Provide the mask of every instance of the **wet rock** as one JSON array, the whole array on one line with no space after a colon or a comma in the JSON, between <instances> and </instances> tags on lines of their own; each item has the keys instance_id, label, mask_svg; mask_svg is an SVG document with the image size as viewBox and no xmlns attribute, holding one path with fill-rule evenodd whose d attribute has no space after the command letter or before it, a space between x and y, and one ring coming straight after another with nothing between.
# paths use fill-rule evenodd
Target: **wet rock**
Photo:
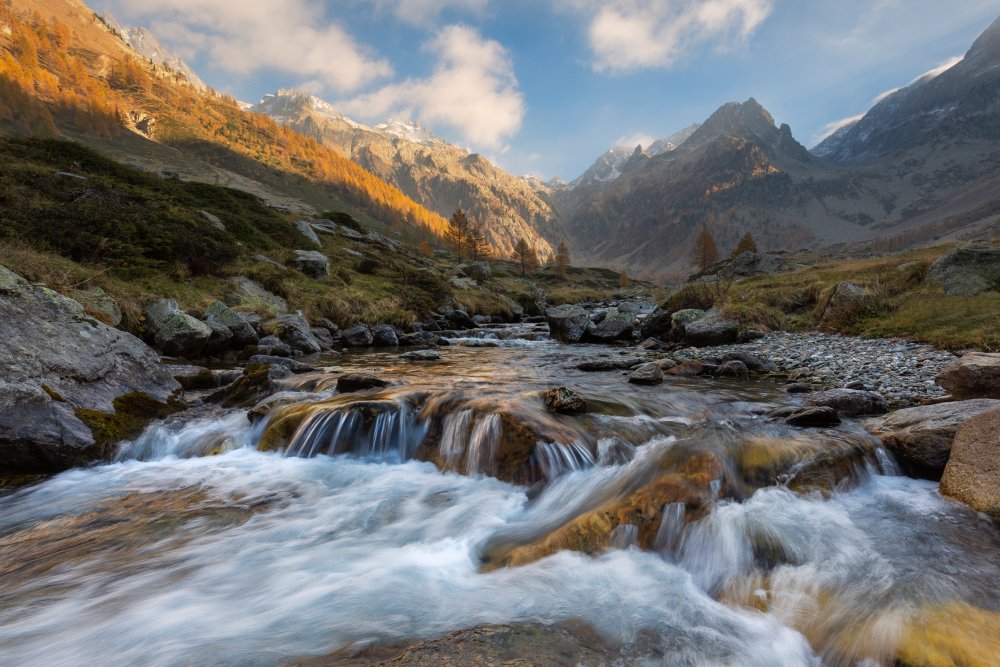
<instances>
[{"instance_id":1,"label":"wet rock","mask_svg":"<svg viewBox=\"0 0 1000 667\"><path fill-rule=\"evenodd\" d=\"M794 382L785 386L785 392L792 394L809 393L813 391L814 387L810 384L799 382Z\"/></svg>"},{"instance_id":2,"label":"wet rock","mask_svg":"<svg viewBox=\"0 0 1000 667\"><path fill-rule=\"evenodd\" d=\"M370 374L360 373L349 373L338 378L337 385L337 391L341 393L347 393L379 388L390 386L389 382Z\"/></svg>"},{"instance_id":3,"label":"wet rock","mask_svg":"<svg viewBox=\"0 0 1000 667\"><path fill-rule=\"evenodd\" d=\"M167 355L197 358L202 352L214 333L208 325L181 311L174 300L161 298L154 301L148 305L145 312L146 318L146 326L157 348Z\"/></svg>"},{"instance_id":4,"label":"wet rock","mask_svg":"<svg viewBox=\"0 0 1000 667\"><path fill-rule=\"evenodd\" d=\"M93 287L88 289L73 292L72 297L84 307L86 313L94 317L109 326L116 327L122 322L123 316L121 309L115 300L100 287Z\"/></svg>"},{"instance_id":5,"label":"wet rock","mask_svg":"<svg viewBox=\"0 0 1000 667\"><path fill-rule=\"evenodd\" d=\"M304 274L315 279L319 279L329 275L330 269L329 259L324 255L318 251L296 250L293 262L296 268Z\"/></svg>"},{"instance_id":6,"label":"wet rock","mask_svg":"<svg viewBox=\"0 0 1000 667\"><path fill-rule=\"evenodd\" d=\"M402 360L421 362L434 361L441 359L441 354L435 350L417 350L409 352L399 355Z\"/></svg>"},{"instance_id":7,"label":"wet rock","mask_svg":"<svg viewBox=\"0 0 1000 667\"><path fill-rule=\"evenodd\" d=\"M652 362L644 364L632 372L629 378L629 383L644 385L656 385L662 383L664 377L664 373L657 364Z\"/></svg>"},{"instance_id":8,"label":"wet rock","mask_svg":"<svg viewBox=\"0 0 1000 667\"><path fill-rule=\"evenodd\" d=\"M601 309L592 312L590 316L591 322L596 325L600 323L607 317L608 313L608 309Z\"/></svg>"},{"instance_id":9,"label":"wet rock","mask_svg":"<svg viewBox=\"0 0 1000 667\"><path fill-rule=\"evenodd\" d=\"M721 358L721 362L724 364L731 361L737 361L741 362L751 371L762 373L778 372L778 367L774 362L759 355L750 352L738 351L725 353Z\"/></svg>"},{"instance_id":10,"label":"wet rock","mask_svg":"<svg viewBox=\"0 0 1000 667\"><path fill-rule=\"evenodd\" d=\"M203 316L207 322L210 319L227 327L232 334L232 346L239 348L257 344L259 339L256 331L243 315L234 311L220 301L213 301L204 312Z\"/></svg>"},{"instance_id":11,"label":"wet rock","mask_svg":"<svg viewBox=\"0 0 1000 667\"><path fill-rule=\"evenodd\" d=\"M959 427L952 444L951 455L945 468L940 487L942 493L965 503L978 511L987 513L996 519L1000 519L1000 409L993 409L970 418Z\"/></svg>"},{"instance_id":12,"label":"wet rock","mask_svg":"<svg viewBox=\"0 0 1000 667\"><path fill-rule=\"evenodd\" d=\"M47 288L35 286L0 266L0 469L11 471L54 471L106 457L114 443L115 430L93 431L113 419L125 420L118 410L145 407L140 399L127 406L129 397L146 397L150 403L165 403L181 386L160 363L157 354L138 338L104 324L86 315L82 305Z\"/></svg>"},{"instance_id":13,"label":"wet rock","mask_svg":"<svg viewBox=\"0 0 1000 667\"><path fill-rule=\"evenodd\" d=\"M286 357L282 357L267 355L254 355L247 360L247 365L271 365L287 369L293 373L297 374L314 371L317 369L307 364Z\"/></svg>"},{"instance_id":14,"label":"wet rock","mask_svg":"<svg viewBox=\"0 0 1000 667\"><path fill-rule=\"evenodd\" d=\"M313 335L319 342L323 351L328 351L333 349L339 341L339 334L337 338L335 338L329 329L319 326L313 326L310 330Z\"/></svg>"},{"instance_id":15,"label":"wet rock","mask_svg":"<svg viewBox=\"0 0 1000 667\"><path fill-rule=\"evenodd\" d=\"M974 399L898 410L883 418L869 420L864 424L870 432L881 439L907 472L932 479L940 479L950 454L955 435L961 424L978 415L1000 407L1000 400Z\"/></svg>"},{"instance_id":16,"label":"wet rock","mask_svg":"<svg viewBox=\"0 0 1000 667\"><path fill-rule=\"evenodd\" d=\"M237 380L242 375L242 371L229 369L221 370L216 370L195 366L170 366L170 370L173 376L180 384L185 391L194 391L219 388Z\"/></svg>"},{"instance_id":17,"label":"wet rock","mask_svg":"<svg viewBox=\"0 0 1000 667\"><path fill-rule=\"evenodd\" d=\"M292 355L292 348L287 344L274 335L270 335L261 338L253 353L257 353L284 357L288 357Z\"/></svg>"},{"instance_id":18,"label":"wet rock","mask_svg":"<svg viewBox=\"0 0 1000 667\"><path fill-rule=\"evenodd\" d=\"M888 410L885 398L877 392L846 389L833 389L810 394L806 399L806 404L812 406L827 406L836 410L842 415L852 417L852 416L884 414Z\"/></svg>"},{"instance_id":19,"label":"wet rock","mask_svg":"<svg viewBox=\"0 0 1000 667\"><path fill-rule=\"evenodd\" d=\"M202 352L203 355L215 355L229 348L233 339L233 335L229 328L212 318L208 318L204 323L211 329L212 333Z\"/></svg>"},{"instance_id":20,"label":"wet rock","mask_svg":"<svg viewBox=\"0 0 1000 667\"><path fill-rule=\"evenodd\" d=\"M700 375L706 371L706 365L699 361L687 361L676 365L667 370L667 374L679 377L694 377Z\"/></svg>"},{"instance_id":21,"label":"wet rock","mask_svg":"<svg viewBox=\"0 0 1000 667\"><path fill-rule=\"evenodd\" d=\"M404 346L435 345L439 337L435 332L427 331L410 333L399 336L399 345Z\"/></svg>"},{"instance_id":22,"label":"wet rock","mask_svg":"<svg viewBox=\"0 0 1000 667\"><path fill-rule=\"evenodd\" d=\"M374 341L374 337L367 325L359 324L343 332L343 338L344 344L350 347L364 347L371 346Z\"/></svg>"},{"instance_id":23,"label":"wet rock","mask_svg":"<svg viewBox=\"0 0 1000 667\"><path fill-rule=\"evenodd\" d=\"M662 370L666 372L678 366L678 362L673 359L668 357L668 358L659 359L655 362L660 368Z\"/></svg>"},{"instance_id":24,"label":"wet rock","mask_svg":"<svg viewBox=\"0 0 1000 667\"><path fill-rule=\"evenodd\" d=\"M937 383L957 399L978 398L1000 398L1000 354L974 352L965 355L941 371L937 376Z\"/></svg>"},{"instance_id":25,"label":"wet rock","mask_svg":"<svg viewBox=\"0 0 1000 667\"><path fill-rule=\"evenodd\" d=\"M1000 289L1000 247L981 244L977 244L954 249L941 257L931 265L928 275L929 281L942 287L946 295L953 296L974 296L986 291Z\"/></svg>"},{"instance_id":26,"label":"wet rock","mask_svg":"<svg viewBox=\"0 0 1000 667\"><path fill-rule=\"evenodd\" d=\"M590 321L587 311L576 305L561 305L546 309L545 315L549 328L551 338L566 343L578 343L582 338Z\"/></svg>"},{"instance_id":27,"label":"wet rock","mask_svg":"<svg viewBox=\"0 0 1000 667\"><path fill-rule=\"evenodd\" d=\"M835 409L831 407L821 406L815 407L808 407L795 410L786 416L785 421L788 425L799 427L813 427L822 428L835 426L841 423L840 417Z\"/></svg>"},{"instance_id":28,"label":"wet rock","mask_svg":"<svg viewBox=\"0 0 1000 667\"><path fill-rule=\"evenodd\" d=\"M579 370L587 372L596 372L620 370L625 370L633 368L644 363L646 359L642 357L623 357L621 358L610 358L604 359L600 358L579 363L574 367Z\"/></svg>"},{"instance_id":29,"label":"wet rock","mask_svg":"<svg viewBox=\"0 0 1000 667\"><path fill-rule=\"evenodd\" d=\"M542 397L547 409L552 412L564 414L580 414L587 411L587 403L579 394L572 390L565 387L558 387L543 392Z\"/></svg>"},{"instance_id":30,"label":"wet rock","mask_svg":"<svg viewBox=\"0 0 1000 667\"><path fill-rule=\"evenodd\" d=\"M589 341L601 343L616 341L626 341L632 339L636 316L631 313L620 313L616 311L609 311L606 316L599 323L589 326L585 331L585 338Z\"/></svg>"},{"instance_id":31,"label":"wet rock","mask_svg":"<svg viewBox=\"0 0 1000 667\"><path fill-rule=\"evenodd\" d=\"M731 360L725 362L715 370L716 377L722 377L731 378L739 380L749 380L750 376L750 370L744 362L737 360Z\"/></svg>"},{"instance_id":32,"label":"wet rock","mask_svg":"<svg viewBox=\"0 0 1000 667\"><path fill-rule=\"evenodd\" d=\"M206 402L217 403L228 408L244 408L255 405L264 398L281 390L281 381L292 375L292 371L283 366L272 364L254 364L246 366L243 373L238 379L214 392L205 398Z\"/></svg>"},{"instance_id":33,"label":"wet rock","mask_svg":"<svg viewBox=\"0 0 1000 667\"><path fill-rule=\"evenodd\" d=\"M738 342L739 338L739 327L736 322L725 319L720 311L713 309L706 312L704 317L695 320L684 325L683 338L688 344L700 347L722 345Z\"/></svg>"},{"instance_id":34,"label":"wet rock","mask_svg":"<svg viewBox=\"0 0 1000 667\"><path fill-rule=\"evenodd\" d=\"M289 314L278 317L276 324L273 328L274 333L295 352L299 352L303 354L314 354L322 351L322 345L312 332L312 328L303 316L297 314Z\"/></svg>"},{"instance_id":35,"label":"wet rock","mask_svg":"<svg viewBox=\"0 0 1000 667\"><path fill-rule=\"evenodd\" d=\"M682 309L671 314L671 333L676 336L682 336L687 325L703 318L706 316L706 311L699 309Z\"/></svg>"},{"instance_id":36,"label":"wet rock","mask_svg":"<svg viewBox=\"0 0 1000 667\"><path fill-rule=\"evenodd\" d=\"M260 309L268 311L275 315L287 312L287 302L282 298L270 292L251 279L242 276L231 279L235 289L226 299L226 303L231 307L249 311Z\"/></svg>"},{"instance_id":37,"label":"wet rock","mask_svg":"<svg viewBox=\"0 0 1000 667\"><path fill-rule=\"evenodd\" d=\"M294 223L297 230L316 247L321 247L321 242L318 236L308 220L299 220Z\"/></svg>"},{"instance_id":38,"label":"wet rock","mask_svg":"<svg viewBox=\"0 0 1000 667\"><path fill-rule=\"evenodd\" d=\"M647 338L638 345L636 347L641 350L650 350L652 351L664 349L666 346L663 342L655 338Z\"/></svg>"},{"instance_id":39,"label":"wet rock","mask_svg":"<svg viewBox=\"0 0 1000 667\"><path fill-rule=\"evenodd\" d=\"M373 344L377 346L388 347L394 347L399 346L399 340L396 332L392 326L384 324L372 327L371 331L373 339Z\"/></svg>"}]
</instances>

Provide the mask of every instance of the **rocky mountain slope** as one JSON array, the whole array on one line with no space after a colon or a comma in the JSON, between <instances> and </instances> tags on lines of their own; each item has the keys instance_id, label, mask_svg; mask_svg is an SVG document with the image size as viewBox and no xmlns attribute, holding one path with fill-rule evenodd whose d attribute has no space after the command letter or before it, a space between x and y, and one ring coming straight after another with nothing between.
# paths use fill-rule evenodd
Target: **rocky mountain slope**
<instances>
[{"instance_id":1,"label":"rocky mountain slope","mask_svg":"<svg viewBox=\"0 0 1000 667\"><path fill-rule=\"evenodd\" d=\"M385 181L394 184L414 200L446 217L460 207L472 217L484 223L488 242L498 254L509 257L518 239L526 239L543 259L552 255L553 247L563 237L558 215L543 184L516 177L502 170L483 156L448 143L420 126L396 119L370 127L357 123L323 100L299 91L282 89L252 107L252 111L265 114L295 131L311 137L344 155Z\"/></svg>"},{"instance_id":2,"label":"rocky mountain slope","mask_svg":"<svg viewBox=\"0 0 1000 667\"><path fill-rule=\"evenodd\" d=\"M164 46L151 31L141 26L129 27L122 26L111 14L105 12L100 18L115 32L141 57L163 67L173 70L183 75L191 85L201 90L207 90L208 87L197 74L181 57Z\"/></svg>"}]
</instances>

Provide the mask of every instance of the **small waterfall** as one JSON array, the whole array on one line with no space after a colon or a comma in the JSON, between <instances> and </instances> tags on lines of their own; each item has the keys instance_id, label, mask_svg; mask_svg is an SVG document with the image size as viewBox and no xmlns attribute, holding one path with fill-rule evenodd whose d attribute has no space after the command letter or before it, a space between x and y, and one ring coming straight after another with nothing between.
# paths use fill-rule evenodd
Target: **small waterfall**
<instances>
[{"instance_id":1,"label":"small waterfall","mask_svg":"<svg viewBox=\"0 0 1000 667\"><path fill-rule=\"evenodd\" d=\"M881 473L887 476L901 476L902 472L894 458L884 447L879 447L875 449L875 454Z\"/></svg>"},{"instance_id":2,"label":"small waterfall","mask_svg":"<svg viewBox=\"0 0 1000 667\"><path fill-rule=\"evenodd\" d=\"M686 508L684 503L674 502L664 506L662 519L654 543L654 549L672 559L681 543L686 525Z\"/></svg>"},{"instance_id":3,"label":"small waterfall","mask_svg":"<svg viewBox=\"0 0 1000 667\"><path fill-rule=\"evenodd\" d=\"M474 412L470 410L463 410L457 413L449 414L444 418L440 449L443 458L448 469L457 469L465 452L466 442L468 438Z\"/></svg>"},{"instance_id":4,"label":"small waterfall","mask_svg":"<svg viewBox=\"0 0 1000 667\"><path fill-rule=\"evenodd\" d=\"M418 417L416 411L406 405L389 402L367 402L352 405L329 412L320 412L309 416L296 431L286 451L286 455L308 458L320 454L351 454L374 461L400 462L411 459L426 435L428 428Z\"/></svg>"},{"instance_id":5,"label":"small waterfall","mask_svg":"<svg viewBox=\"0 0 1000 667\"><path fill-rule=\"evenodd\" d=\"M615 437L613 438L603 438L599 440L597 444L598 450L598 462L601 466L622 465L626 464L634 458L636 451L636 447L632 444L620 438Z\"/></svg>"},{"instance_id":6,"label":"small waterfall","mask_svg":"<svg viewBox=\"0 0 1000 667\"><path fill-rule=\"evenodd\" d=\"M480 474L495 475L496 456L502 429L502 423L499 414L491 414L477 421L470 437L467 450L466 474L473 476Z\"/></svg>"},{"instance_id":7,"label":"small waterfall","mask_svg":"<svg viewBox=\"0 0 1000 667\"><path fill-rule=\"evenodd\" d=\"M134 440L123 442L119 447L114 457L115 461L137 460L142 461L155 461L171 457L192 458L228 451L244 447L253 447L265 425L264 420L251 425L243 412L232 412L221 417L214 416L185 422L179 415L150 426Z\"/></svg>"},{"instance_id":8,"label":"small waterfall","mask_svg":"<svg viewBox=\"0 0 1000 667\"><path fill-rule=\"evenodd\" d=\"M631 547L635 547L638 543L638 527L632 524L622 524L615 527L612 532L610 538L610 544L612 548L619 549L627 549Z\"/></svg>"},{"instance_id":9,"label":"small waterfall","mask_svg":"<svg viewBox=\"0 0 1000 667\"><path fill-rule=\"evenodd\" d=\"M595 466L596 462L591 452L585 447L579 443L564 444L540 442L536 446L534 453L535 463L547 480L551 481L564 474L589 468Z\"/></svg>"}]
</instances>

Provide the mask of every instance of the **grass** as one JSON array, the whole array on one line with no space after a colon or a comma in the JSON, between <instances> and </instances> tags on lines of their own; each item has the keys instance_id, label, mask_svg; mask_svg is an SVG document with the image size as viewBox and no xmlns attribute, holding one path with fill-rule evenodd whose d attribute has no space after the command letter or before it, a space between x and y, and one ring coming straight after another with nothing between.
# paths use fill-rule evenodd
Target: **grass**
<instances>
[{"instance_id":1,"label":"grass","mask_svg":"<svg viewBox=\"0 0 1000 667\"><path fill-rule=\"evenodd\" d=\"M787 330L822 329L867 337L899 336L950 349L976 348L988 351L1000 351L1000 293L993 291L970 297L949 297L927 280L928 269L933 261L952 248L950 244L890 256L827 261L798 271L746 279L727 285L687 284L667 298L664 306L670 308L718 306L727 315L745 327L766 330ZM837 284L847 281L867 288L867 296L862 302L834 308L828 306Z\"/></svg>"}]
</instances>

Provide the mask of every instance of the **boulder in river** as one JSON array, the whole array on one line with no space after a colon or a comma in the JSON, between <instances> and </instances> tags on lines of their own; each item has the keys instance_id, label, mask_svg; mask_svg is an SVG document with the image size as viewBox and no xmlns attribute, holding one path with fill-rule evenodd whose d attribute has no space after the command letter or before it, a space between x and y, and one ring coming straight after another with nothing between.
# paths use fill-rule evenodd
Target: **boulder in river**
<instances>
[{"instance_id":1,"label":"boulder in river","mask_svg":"<svg viewBox=\"0 0 1000 667\"><path fill-rule=\"evenodd\" d=\"M864 424L868 430L881 439L907 472L932 479L940 479L949 458L955 434L963 423L980 414L1000 407L1000 400L982 399L969 400L914 407L896 411L883 418L869 420Z\"/></svg>"},{"instance_id":2,"label":"boulder in river","mask_svg":"<svg viewBox=\"0 0 1000 667\"><path fill-rule=\"evenodd\" d=\"M983 244L976 244L953 249L941 257L931 265L928 276L929 280L943 288L946 295L953 296L974 296L986 291L1000 289L1000 247Z\"/></svg>"},{"instance_id":3,"label":"boulder in river","mask_svg":"<svg viewBox=\"0 0 1000 667\"><path fill-rule=\"evenodd\" d=\"M642 321L640 329L640 335L642 339L652 338L662 338L667 336L673 327L672 312L658 307Z\"/></svg>"},{"instance_id":4,"label":"boulder in river","mask_svg":"<svg viewBox=\"0 0 1000 667\"><path fill-rule=\"evenodd\" d=\"M359 324L343 332L343 340L344 344L350 347L366 347L372 345L374 341L374 336L368 326L363 324Z\"/></svg>"},{"instance_id":5,"label":"boulder in river","mask_svg":"<svg viewBox=\"0 0 1000 667\"><path fill-rule=\"evenodd\" d=\"M778 371L777 365L772 361L759 355L753 353L741 351L736 351L725 354L720 360L724 364L731 361L739 361L746 365L748 369L755 372L764 373L774 372Z\"/></svg>"},{"instance_id":6,"label":"boulder in river","mask_svg":"<svg viewBox=\"0 0 1000 667\"><path fill-rule=\"evenodd\" d=\"M407 361L426 362L441 360L441 355L438 351L429 349L418 350L407 352L401 355L400 358Z\"/></svg>"},{"instance_id":7,"label":"boulder in river","mask_svg":"<svg viewBox=\"0 0 1000 667\"><path fill-rule=\"evenodd\" d=\"M739 341L739 326L736 322L726 319L718 309L711 309L705 313L704 317L695 320L684 325L683 332L683 339L691 345L701 347L731 344Z\"/></svg>"},{"instance_id":8,"label":"boulder in river","mask_svg":"<svg viewBox=\"0 0 1000 667\"><path fill-rule=\"evenodd\" d=\"M592 342L605 343L616 341L627 341L632 339L636 318L635 314L629 313L621 313L616 310L610 310L600 322L588 326L585 332L585 339Z\"/></svg>"},{"instance_id":9,"label":"boulder in river","mask_svg":"<svg viewBox=\"0 0 1000 667\"><path fill-rule=\"evenodd\" d=\"M654 361L643 365L633 371L629 378L629 383L644 385L654 385L662 383L664 378L664 374L660 367Z\"/></svg>"},{"instance_id":10,"label":"boulder in river","mask_svg":"<svg viewBox=\"0 0 1000 667\"><path fill-rule=\"evenodd\" d=\"M723 363L715 370L716 377L720 377L731 378L739 380L749 380L750 376L750 371L746 364L739 360L731 360Z\"/></svg>"},{"instance_id":11,"label":"boulder in river","mask_svg":"<svg viewBox=\"0 0 1000 667\"><path fill-rule=\"evenodd\" d=\"M167 355L196 358L202 353L213 334L213 329L203 322L181 311L174 299L161 298L150 303L145 310L146 326L157 348Z\"/></svg>"},{"instance_id":12,"label":"boulder in river","mask_svg":"<svg viewBox=\"0 0 1000 667\"><path fill-rule=\"evenodd\" d=\"M279 317L276 322L271 325L273 332L294 351L304 354L314 354L322 351L323 346L313 333L312 328L302 315L296 314L287 314Z\"/></svg>"},{"instance_id":13,"label":"boulder in river","mask_svg":"<svg viewBox=\"0 0 1000 667\"><path fill-rule=\"evenodd\" d=\"M395 330L391 325L383 324L371 328L374 345L385 347L397 347L400 343L398 336Z\"/></svg>"},{"instance_id":14,"label":"boulder in river","mask_svg":"<svg viewBox=\"0 0 1000 667\"><path fill-rule=\"evenodd\" d=\"M558 387L543 392L542 397L547 409L552 412L564 414L580 414L586 412L588 407L586 401L576 392L566 387Z\"/></svg>"},{"instance_id":15,"label":"boulder in river","mask_svg":"<svg viewBox=\"0 0 1000 667\"><path fill-rule=\"evenodd\" d=\"M841 415L850 417L862 415L874 415L886 413L888 408L885 398L877 392L846 389L831 389L826 391L814 392L806 397L806 405L815 406L825 406L833 408Z\"/></svg>"},{"instance_id":16,"label":"boulder in river","mask_svg":"<svg viewBox=\"0 0 1000 667\"><path fill-rule=\"evenodd\" d=\"M138 338L108 326L86 315L82 305L49 289L36 286L0 266L0 469L15 471L49 471L63 469L107 456L116 441L157 413L180 386L166 367L162 366L156 353Z\"/></svg>"},{"instance_id":17,"label":"boulder in river","mask_svg":"<svg viewBox=\"0 0 1000 667\"><path fill-rule=\"evenodd\" d=\"M943 369L936 378L937 383L957 399L978 398L1000 398L1000 354L992 353L972 352L962 357Z\"/></svg>"},{"instance_id":18,"label":"boulder in river","mask_svg":"<svg viewBox=\"0 0 1000 667\"><path fill-rule=\"evenodd\" d=\"M836 426L842 422L836 410L830 407L824 406L812 406L792 410L785 418L785 422L790 425L800 427L811 427L822 428Z\"/></svg>"},{"instance_id":19,"label":"boulder in river","mask_svg":"<svg viewBox=\"0 0 1000 667\"><path fill-rule=\"evenodd\" d=\"M977 510L989 514L996 519L1000 519L1000 409L994 409L970 418L960 426L953 441L951 455L945 468L940 487L942 493L965 503Z\"/></svg>"},{"instance_id":20,"label":"boulder in river","mask_svg":"<svg viewBox=\"0 0 1000 667\"><path fill-rule=\"evenodd\" d=\"M546 309L545 315L549 328L551 337L565 343L578 343L582 338L590 321L589 313L581 307L574 305L561 305Z\"/></svg>"}]
</instances>

